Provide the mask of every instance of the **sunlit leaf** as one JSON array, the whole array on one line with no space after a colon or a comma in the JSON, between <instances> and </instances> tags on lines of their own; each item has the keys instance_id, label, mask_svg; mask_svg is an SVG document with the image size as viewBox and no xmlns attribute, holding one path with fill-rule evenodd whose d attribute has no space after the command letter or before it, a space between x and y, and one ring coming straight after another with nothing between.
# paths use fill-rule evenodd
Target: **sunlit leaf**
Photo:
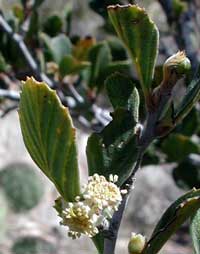
<instances>
[{"instance_id":1,"label":"sunlit leaf","mask_svg":"<svg viewBox=\"0 0 200 254\"><path fill-rule=\"evenodd\" d=\"M32 158L45 175L53 182L63 198L68 201L68 200L72 201L79 193L79 176L75 136L75 130L73 126L72 121L67 108L62 105L55 92L48 87L45 83L36 81L32 78L28 78L26 82L23 83L21 96L20 97L19 113L21 129L25 145Z\"/></svg>"},{"instance_id":2,"label":"sunlit leaf","mask_svg":"<svg viewBox=\"0 0 200 254\"><path fill-rule=\"evenodd\" d=\"M109 63L110 63L112 59L110 50L106 42L101 42L103 43L99 43L92 47L90 51L89 52L88 59L91 63L91 67L89 81L88 80L89 87L94 88L92 87L99 86L99 84L98 79L106 69ZM102 87L104 80L102 80L102 84L100 84Z\"/></svg>"},{"instance_id":3,"label":"sunlit leaf","mask_svg":"<svg viewBox=\"0 0 200 254\"><path fill-rule=\"evenodd\" d=\"M155 64L158 52L158 39L159 35L157 27L149 17L145 10L136 5L123 5L125 6L117 5L113 5L108 7L108 11L110 19L118 35L126 46L135 64L141 83L144 94L147 96L149 95L151 89L151 85L153 77Z\"/></svg>"},{"instance_id":4,"label":"sunlit leaf","mask_svg":"<svg viewBox=\"0 0 200 254\"><path fill-rule=\"evenodd\" d=\"M58 36L52 38L47 35L48 34L41 33L40 36L41 40L43 41L48 52L48 55L50 55L52 61L53 59L58 65L63 58L63 57L71 54L72 48L71 42L67 36L63 34L59 34Z\"/></svg>"}]
</instances>

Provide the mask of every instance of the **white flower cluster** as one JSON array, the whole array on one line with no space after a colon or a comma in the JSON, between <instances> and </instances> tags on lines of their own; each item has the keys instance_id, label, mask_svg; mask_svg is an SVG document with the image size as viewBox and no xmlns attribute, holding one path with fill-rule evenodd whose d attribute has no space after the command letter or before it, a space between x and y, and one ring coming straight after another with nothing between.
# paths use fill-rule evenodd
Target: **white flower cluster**
<instances>
[{"instance_id":1,"label":"white flower cluster","mask_svg":"<svg viewBox=\"0 0 200 254\"><path fill-rule=\"evenodd\" d=\"M79 237L83 234L92 237L98 233L98 226L103 224L108 223L108 218L109 220L117 209L122 200L122 193L115 183L117 182L118 178L117 176L110 175L108 182L105 177L97 174L92 175L94 176L89 177L88 184L84 185L83 192L82 196L77 196L75 202L71 202L67 203L67 207L62 213L62 225L68 226L69 231L68 235L74 239Z\"/></svg>"}]
</instances>

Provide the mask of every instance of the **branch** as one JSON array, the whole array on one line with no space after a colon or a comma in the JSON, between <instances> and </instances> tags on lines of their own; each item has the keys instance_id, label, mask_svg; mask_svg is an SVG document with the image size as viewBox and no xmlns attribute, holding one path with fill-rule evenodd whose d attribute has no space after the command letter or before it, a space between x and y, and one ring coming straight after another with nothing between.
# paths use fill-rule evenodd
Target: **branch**
<instances>
[{"instance_id":1,"label":"branch","mask_svg":"<svg viewBox=\"0 0 200 254\"><path fill-rule=\"evenodd\" d=\"M2 89L0 89L0 98L4 98L9 99L15 101L19 101L20 97L20 96L19 92L10 90Z\"/></svg>"},{"instance_id":2,"label":"branch","mask_svg":"<svg viewBox=\"0 0 200 254\"><path fill-rule=\"evenodd\" d=\"M159 99L155 108L149 108L147 118L144 129L141 134L141 136L139 132L138 143L138 153L135 167L133 169L131 174L124 184L122 185L121 189L127 189L127 194L123 198L123 200L120 206L118 211L115 212L113 218L111 219L110 226L107 233L107 236L105 236L104 247L104 254L115 254L115 247L119 229L123 215L124 209L125 211L127 201L132 189L135 175L138 170L139 170L142 160L145 151L154 139L157 138L157 125L159 117L165 106L171 98L171 88L164 90L160 90L160 95Z\"/></svg>"},{"instance_id":3,"label":"branch","mask_svg":"<svg viewBox=\"0 0 200 254\"><path fill-rule=\"evenodd\" d=\"M123 215L127 202L128 196L126 195L123 199L121 203L117 212L115 212L110 223L110 225L108 231L105 236L104 239L104 254L114 254L116 242L118 236L118 232L121 222Z\"/></svg>"},{"instance_id":4,"label":"branch","mask_svg":"<svg viewBox=\"0 0 200 254\"><path fill-rule=\"evenodd\" d=\"M85 131L87 131L93 129L97 129L97 126L100 131L103 127L109 123L111 119L110 115L108 115L107 111L102 109L99 107L95 105L92 105L92 111L94 115L98 122L94 123L92 123L86 119L83 115L77 114L77 113L74 108L73 110L72 101L71 103L72 98L70 97L66 97L61 91L57 91L63 105L70 108L70 113L72 117L76 120L76 118L78 122L82 127ZM20 93L17 91L4 89L0 89L0 98L3 98L8 99L14 101L19 101L20 99ZM8 112L5 113L7 113L16 108L17 107L11 107Z\"/></svg>"},{"instance_id":5,"label":"branch","mask_svg":"<svg viewBox=\"0 0 200 254\"><path fill-rule=\"evenodd\" d=\"M109 228L107 232L105 233L104 242L104 250L103 254L114 254L115 252L115 248L118 235L118 233L123 215L124 212L132 189L133 189L133 183L135 179L134 177L137 171L139 170L143 156L144 152L144 149L140 149L138 152L138 158L135 166L131 174L124 184L122 185L121 189L125 189L127 190L127 194L124 195L121 203L118 210L115 212L110 222Z\"/></svg>"},{"instance_id":6,"label":"branch","mask_svg":"<svg viewBox=\"0 0 200 254\"><path fill-rule=\"evenodd\" d=\"M37 78L46 82L50 87L54 87L55 85L55 83L45 74L41 72L36 62L32 56L23 40L23 38L18 34L14 32L12 28L4 18L2 14L0 14L0 28L5 32L6 32L9 37L14 41L19 48L26 61L33 73Z\"/></svg>"},{"instance_id":7,"label":"branch","mask_svg":"<svg viewBox=\"0 0 200 254\"><path fill-rule=\"evenodd\" d=\"M9 112L14 110L18 108L18 104L14 103L16 104L10 106L3 110L2 114L0 116L2 118L6 116Z\"/></svg>"}]
</instances>

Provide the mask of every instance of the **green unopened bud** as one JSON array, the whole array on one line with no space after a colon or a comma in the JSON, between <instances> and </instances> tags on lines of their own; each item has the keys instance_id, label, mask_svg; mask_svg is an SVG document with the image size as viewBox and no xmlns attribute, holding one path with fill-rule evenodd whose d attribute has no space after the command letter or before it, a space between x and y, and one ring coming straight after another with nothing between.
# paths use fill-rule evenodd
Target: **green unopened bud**
<instances>
[{"instance_id":1,"label":"green unopened bud","mask_svg":"<svg viewBox=\"0 0 200 254\"><path fill-rule=\"evenodd\" d=\"M129 242L128 247L129 254L141 254L145 246L146 242L146 238L140 234L132 233L131 236L131 238Z\"/></svg>"},{"instance_id":2,"label":"green unopened bud","mask_svg":"<svg viewBox=\"0 0 200 254\"><path fill-rule=\"evenodd\" d=\"M163 73L164 79L165 81L170 79L170 76L174 74L172 73L175 73L177 80L181 78L185 73L186 75L191 68L191 64L190 61L186 56L184 51L179 51L179 52L173 55L166 60L163 67Z\"/></svg>"},{"instance_id":3,"label":"green unopened bud","mask_svg":"<svg viewBox=\"0 0 200 254\"><path fill-rule=\"evenodd\" d=\"M189 59L186 56L184 51L179 51L179 52L173 55L166 60L163 66L163 79L160 85L161 86L156 87L153 92L152 95L152 104L155 109L158 105L159 105L160 101L163 96L168 96L168 100L170 99L171 93L174 86L176 85L177 81L181 79L184 75L188 73L191 68L191 64Z\"/></svg>"}]
</instances>

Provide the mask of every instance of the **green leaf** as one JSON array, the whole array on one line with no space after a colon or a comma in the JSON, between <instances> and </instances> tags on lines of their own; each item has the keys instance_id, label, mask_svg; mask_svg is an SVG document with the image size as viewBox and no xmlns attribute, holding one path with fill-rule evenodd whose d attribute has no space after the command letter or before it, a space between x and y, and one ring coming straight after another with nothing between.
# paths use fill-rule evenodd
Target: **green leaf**
<instances>
[{"instance_id":1,"label":"green leaf","mask_svg":"<svg viewBox=\"0 0 200 254\"><path fill-rule=\"evenodd\" d=\"M103 74L106 78L107 77L112 74L116 72L128 73L126 74L128 74L130 69L131 63L131 61L129 60L123 60L119 61L113 61L110 63L108 65ZM105 78L104 79L105 81Z\"/></svg>"},{"instance_id":2,"label":"green leaf","mask_svg":"<svg viewBox=\"0 0 200 254\"><path fill-rule=\"evenodd\" d=\"M119 176L119 180L118 184L121 186L131 173L136 161L137 153L137 142L135 132L135 126L138 121L139 97L137 90L131 80L125 76L117 73L110 76L106 81L106 86L110 100L115 110L112 114L113 120L99 133L94 133L89 137L86 151L88 161L89 175L96 173L103 175L108 178L110 174L116 174Z\"/></svg>"},{"instance_id":3,"label":"green leaf","mask_svg":"<svg viewBox=\"0 0 200 254\"><path fill-rule=\"evenodd\" d=\"M37 8L46 0L34 0L34 7Z\"/></svg>"},{"instance_id":4,"label":"green leaf","mask_svg":"<svg viewBox=\"0 0 200 254\"><path fill-rule=\"evenodd\" d=\"M181 134L170 134L168 138L164 140L164 141L162 145L162 150L167 156L168 157L168 161L172 162L176 161L180 161L184 159L185 159L185 157L191 153L197 153L197 155L200 151L200 147L198 143L194 141L189 137L185 136Z\"/></svg>"},{"instance_id":5,"label":"green leaf","mask_svg":"<svg viewBox=\"0 0 200 254\"><path fill-rule=\"evenodd\" d=\"M192 110L193 106L200 100L200 68L199 68L197 76L195 79L193 79L187 90L186 94L182 101L178 107L175 113L174 120L177 123L181 121L182 121L182 119L186 117L188 113Z\"/></svg>"},{"instance_id":6,"label":"green leaf","mask_svg":"<svg viewBox=\"0 0 200 254\"><path fill-rule=\"evenodd\" d=\"M89 74L88 82L88 86L91 88L97 88L97 92L101 90L104 86L105 79L110 75L117 71L120 72L126 73L126 74L130 72L130 68L131 62L129 59L123 60L118 60L112 61L111 49L110 48L108 43L106 42L101 42L92 47L89 52L88 56L88 60L91 62L91 66Z\"/></svg>"},{"instance_id":7,"label":"green leaf","mask_svg":"<svg viewBox=\"0 0 200 254\"><path fill-rule=\"evenodd\" d=\"M188 190L194 187L196 188L200 188L200 156L196 154L192 154L189 156L180 163L173 171L173 177L176 182L176 184L180 187Z\"/></svg>"},{"instance_id":8,"label":"green leaf","mask_svg":"<svg viewBox=\"0 0 200 254\"><path fill-rule=\"evenodd\" d=\"M42 33L41 32L40 37L44 43L51 58L51 60L55 61L58 65L65 55L69 55L71 54L72 48L71 42L67 36L63 34L59 34L58 36L51 38L46 34Z\"/></svg>"},{"instance_id":9,"label":"green leaf","mask_svg":"<svg viewBox=\"0 0 200 254\"><path fill-rule=\"evenodd\" d=\"M72 121L67 108L63 107L57 96L55 91L51 90L45 83L36 81L32 78L28 78L22 87L22 92L20 98L19 113L21 129L25 145L32 158L45 175L53 182L63 198L67 201L73 201L75 197L80 194L79 179L79 175L75 137L75 130L73 126Z\"/></svg>"},{"instance_id":10,"label":"green leaf","mask_svg":"<svg viewBox=\"0 0 200 254\"><path fill-rule=\"evenodd\" d=\"M90 63L85 61L80 61L76 59L72 56L70 55L66 55L61 61L59 65L59 70L62 77L66 76L65 75L78 73L82 70L90 66Z\"/></svg>"},{"instance_id":11,"label":"green leaf","mask_svg":"<svg viewBox=\"0 0 200 254\"><path fill-rule=\"evenodd\" d=\"M137 154L137 150L136 137L134 133L134 128L136 123L133 117L132 118L132 113L122 108L118 108L113 115L113 120L105 127L101 133L95 133L90 136L88 140L86 152L87 152L87 156L89 172L89 175L92 175L96 173L103 175L108 179L110 174L117 174L119 177L118 186L122 185L129 176L136 161Z\"/></svg>"},{"instance_id":12,"label":"green leaf","mask_svg":"<svg viewBox=\"0 0 200 254\"><path fill-rule=\"evenodd\" d=\"M46 19L44 24L43 25L44 32L51 36L55 36L62 31L63 22L60 16L56 15L53 15L51 16Z\"/></svg>"},{"instance_id":13,"label":"green leaf","mask_svg":"<svg viewBox=\"0 0 200 254\"><path fill-rule=\"evenodd\" d=\"M92 236L92 240L95 245L97 249L99 254L102 254L104 249L104 237L102 233L100 233L98 234L93 237Z\"/></svg>"},{"instance_id":14,"label":"green leaf","mask_svg":"<svg viewBox=\"0 0 200 254\"><path fill-rule=\"evenodd\" d=\"M66 207L63 199L61 198L63 197L58 197L55 201L55 203L53 207L57 212L59 217L60 216L61 218L62 212L65 208Z\"/></svg>"},{"instance_id":15,"label":"green leaf","mask_svg":"<svg viewBox=\"0 0 200 254\"><path fill-rule=\"evenodd\" d=\"M59 63L65 55L69 55L71 53L71 49L72 49L71 43L68 37L63 34L60 34L52 39L51 44L51 45L53 52L54 57L56 62Z\"/></svg>"},{"instance_id":16,"label":"green leaf","mask_svg":"<svg viewBox=\"0 0 200 254\"><path fill-rule=\"evenodd\" d=\"M27 41L31 40L32 41L33 39L37 41L38 34L40 29L40 24L38 12L35 10L33 10L30 18L30 22L28 28L28 30L25 35Z\"/></svg>"},{"instance_id":17,"label":"green leaf","mask_svg":"<svg viewBox=\"0 0 200 254\"><path fill-rule=\"evenodd\" d=\"M159 221L156 227L153 232L153 233L144 250L141 254L154 254L158 253L163 246L171 236L174 232L175 233L178 228L189 218L200 208L200 189L195 191L195 189L187 193L178 199L168 208Z\"/></svg>"},{"instance_id":18,"label":"green leaf","mask_svg":"<svg viewBox=\"0 0 200 254\"><path fill-rule=\"evenodd\" d=\"M200 209L198 209L195 214L192 218L190 228L192 238L193 242L193 245L195 250L195 254L200 254Z\"/></svg>"},{"instance_id":19,"label":"green leaf","mask_svg":"<svg viewBox=\"0 0 200 254\"><path fill-rule=\"evenodd\" d=\"M71 30L72 17L73 11L74 10L73 7L73 5L74 7L73 2L69 1L67 2L65 2L63 9L63 11L62 11L64 15L63 14L65 21L65 30L66 34L70 34Z\"/></svg>"},{"instance_id":20,"label":"green leaf","mask_svg":"<svg viewBox=\"0 0 200 254\"><path fill-rule=\"evenodd\" d=\"M174 22L176 18L178 21L178 19L183 12L187 10L187 3L180 0L172 0L172 9L174 13L175 19L174 17Z\"/></svg>"},{"instance_id":21,"label":"green leaf","mask_svg":"<svg viewBox=\"0 0 200 254\"><path fill-rule=\"evenodd\" d=\"M88 59L91 63L91 67L89 80L88 83L89 87L93 88L96 86L97 82L98 79L105 70L108 65L111 61L112 60L111 55L111 53L109 47L106 42L101 42L103 43L99 43L92 47L89 52ZM102 87L104 80L102 80L102 84L100 84Z\"/></svg>"},{"instance_id":22,"label":"green leaf","mask_svg":"<svg viewBox=\"0 0 200 254\"><path fill-rule=\"evenodd\" d=\"M95 38L91 37L87 37L83 39L81 39L77 42L73 48L73 56L77 59L83 61L88 61L88 54L90 49L94 46L96 42Z\"/></svg>"},{"instance_id":23,"label":"green leaf","mask_svg":"<svg viewBox=\"0 0 200 254\"><path fill-rule=\"evenodd\" d=\"M0 51L0 72L5 72L9 70L9 67L6 62L5 59L1 53Z\"/></svg>"},{"instance_id":24,"label":"green leaf","mask_svg":"<svg viewBox=\"0 0 200 254\"><path fill-rule=\"evenodd\" d=\"M152 88L155 88L160 85L163 80L163 65L159 65L155 67L154 76L153 82L152 84Z\"/></svg>"},{"instance_id":25,"label":"green leaf","mask_svg":"<svg viewBox=\"0 0 200 254\"><path fill-rule=\"evenodd\" d=\"M158 52L158 47L159 35L157 27L149 17L145 10L136 5L132 5L128 5L120 6L121 5L109 6L108 9L109 17L118 35L124 43L128 50L135 64L145 97L149 97L154 72L155 64Z\"/></svg>"},{"instance_id":26,"label":"green leaf","mask_svg":"<svg viewBox=\"0 0 200 254\"><path fill-rule=\"evenodd\" d=\"M122 42L118 37L114 36L110 38L108 38L107 42L110 48L112 56L113 61L126 60L127 60L127 53L123 43Z\"/></svg>"},{"instance_id":27,"label":"green leaf","mask_svg":"<svg viewBox=\"0 0 200 254\"><path fill-rule=\"evenodd\" d=\"M20 24L23 22L25 15L24 11L23 6L19 4L16 4L14 5L12 10L14 15L16 15L14 16L18 18L16 19L18 19Z\"/></svg>"},{"instance_id":28,"label":"green leaf","mask_svg":"<svg viewBox=\"0 0 200 254\"><path fill-rule=\"evenodd\" d=\"M199 132L200 130L200 115L198 111L197 111L195 107L193 107L193 108L187 116L183 119L182 123L177 126L176 131L182 134L187 136L191 136Z\"/></svg>"},{"instance_id":29,"label":"green leaf","mask_svg":"<svg viewBox=\"0 0 200 254\"><path fill-rule=\"evenodd\" d=\"M139 121L138 117L139 111L139 103L140 101L138 92L133 83L129 78L119 73L116 73L107 78L107 79L105 83L110 101L114 109L118 108L116 107L121 107L133 112L133 116L135 120L135 123Z\"/></svg>"},{"instance_id":30,"label":"green leaf","mask_svg":"<svg viewBox=\"0 0 200 254\"><path fill-rule=\"evenodd\" d=\"M130 65L130 61L128 60L124 60L122 61L115 61L111 62L104 68L102 70L96 78L95 81L95 87L97 88L97 92L101 91L102 88L104 88L105 80L112 74L116 72L119 72L127 75L128 73L129 75Z\"/></svg>"}]
</instances>

